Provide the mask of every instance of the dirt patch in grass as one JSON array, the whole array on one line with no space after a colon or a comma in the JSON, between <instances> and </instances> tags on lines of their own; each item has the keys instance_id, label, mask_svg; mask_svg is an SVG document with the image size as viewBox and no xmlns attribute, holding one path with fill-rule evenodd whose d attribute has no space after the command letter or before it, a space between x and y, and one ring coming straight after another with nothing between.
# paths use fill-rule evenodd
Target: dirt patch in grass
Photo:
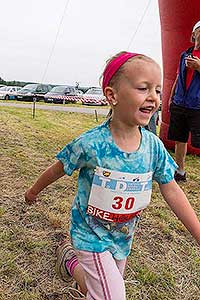
<instances>
[{"instance_id":1,"label":"dirt patch in grass","mask_svg":"<svg viewBox=\"0 0 200 300\"><path fill-rule=\"evenodd\" d=\"M35 121L31 117L31 110L0 107L0 176L1 180L0 199L1 204L0 213L1 218L0 251L0 261L1 281L0 300L36 300L48 299L52 300L71 299L66 292L67 285L58 278L55 272L55 249L58 242L64 237L69 238L68 232L70 216L70 209L76 190L77 173L71 177L63 178L50 186L40 195L40 200L36 205L29 207L24 202L24 191L47 166L55 160L54 156L68 141L97 124L93 116L79 115L72 113L65 113L42 111L38 112ZM153 198L150 207L143 213L141 222L136 233L131 254L128 261L128 266L126 275L127 299L141 300L156 300L160 299L173 300L200 300L200 266L199 249L190 235L169 209L162 198L157 185L154 184ZM199 200L200 188L200 157L187 155L187 169L189 180L181 186L200 217L200 204ZM99 123L104 119L100 118Z\"/></svg>"}]
</instances>

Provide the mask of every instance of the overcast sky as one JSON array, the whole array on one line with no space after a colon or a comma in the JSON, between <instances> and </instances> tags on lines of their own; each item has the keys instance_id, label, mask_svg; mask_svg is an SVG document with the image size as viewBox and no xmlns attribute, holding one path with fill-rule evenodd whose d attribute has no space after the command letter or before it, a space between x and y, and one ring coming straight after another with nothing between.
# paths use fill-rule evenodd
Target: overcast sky
<instances>
[{"instance_id":1,"label":"overcast sky","mask_svg":"<svg viewBox=\"0 0 200 300\"><path fill-rule=\"evenodd\" d=\"M74 85L77 81L82 86L90 86L99 84L99 78L101 74L106 60L111 56L122 50L128 50L134 52L144 53L154 58L161 64L162 60L161 49L160 24L157 0L47 0L0 0L1 15L0 20L0 77L6 80L30 81L57 84L70 84Z\"/></svg>"}]
</instances>

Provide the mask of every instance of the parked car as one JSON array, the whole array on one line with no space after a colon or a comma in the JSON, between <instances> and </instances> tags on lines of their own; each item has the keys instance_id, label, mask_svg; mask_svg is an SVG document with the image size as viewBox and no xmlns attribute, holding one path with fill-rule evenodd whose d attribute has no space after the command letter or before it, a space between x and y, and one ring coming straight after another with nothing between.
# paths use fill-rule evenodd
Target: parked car
<instances>
[{"instance_id":1,"label":"parked car","mask_svg":"<svg viewBox=\"0 0 200 300\"><path fill-rule=\"evenodd\" d=\"M64 86L57 86L53 88L52 89L51 91L44 95L44 101L47 103L53 103L58 104L58 103L62 104L67 103L76 103L79 99L80 101L80 94L78 90L73 86L66 86L62 85Z\"/></svg>"},{"instance_id":2,"label":"parked car","mask_svg":"<svg viewBox=\"0 0 200 300\"><path fill-rule=\"evenodd\" d=\"M82 100L81 100L83 105L100 105L100 106L104 105L108 105L108 103L103 93L101 88L94 87L96 88L91 88L86 91L82 96Z\"/></svg>"},{"instance_id":3,"label":"parked car","mask_svg":"<svg viewBox=\"0 0 200 300\"><path fill-rule=\"evenodd\" d=\"M53 88L52 87L52 86L45 84L27 84L21 89L17 95L17 100L22 101L29 101L33 102L35 100L37 101L44 100L44 95Z\"/></svg>"},{"instance_id":4,"label":"parked car","mask_svg":"<svg viewBox=\"0 0 200 300\"><path fill-rule=\"evenodd\" d=\"M77 88L79 89L76 89L78 95L82 95L84 93L81 89Z\"/></svg>"},{"instance_id":5,"label":"parked car","mask_svg":"<svg viewBox=\"0 0 200 300\"><path fill-rule=\"evenodd\" d=\"M17 93L21 88L22 87L14 86L4 86L0 88L0 99L6 99L4 100L15 99L17 94Z\"/></svg>"}]
</instances>

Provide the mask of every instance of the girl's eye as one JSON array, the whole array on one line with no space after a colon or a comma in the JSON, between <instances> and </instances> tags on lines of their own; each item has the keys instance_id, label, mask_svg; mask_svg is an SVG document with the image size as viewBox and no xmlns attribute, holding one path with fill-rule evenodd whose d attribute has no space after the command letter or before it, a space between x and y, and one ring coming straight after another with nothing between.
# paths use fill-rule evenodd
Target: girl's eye
<instances>
[{"instance_id":1,"label":"girl's eye","mask_svg":"<svg viewBox=\"0 0 200 300\"><path fill-rule=\"evenodd\" d=\"M145 91L148 89L145 87L139 87L138 90Z\"/></svg>"},{"instance_id":2,"label":"girl's eye","mask_svg":"<svg viewBox=\"0 0 200 300\"><path fill-rule=\"evenodd\" d=\"M160 95L161 93L161 91L160 90L156 90L156 93Z\"/></svg>"}]
</instances>

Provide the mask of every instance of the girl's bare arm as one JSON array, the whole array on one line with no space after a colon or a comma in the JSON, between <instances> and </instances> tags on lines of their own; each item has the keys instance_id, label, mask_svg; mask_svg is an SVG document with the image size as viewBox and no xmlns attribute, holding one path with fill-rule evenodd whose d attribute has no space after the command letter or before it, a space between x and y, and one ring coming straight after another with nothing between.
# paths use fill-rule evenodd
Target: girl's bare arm
<instances>
[{"instance_id":1,"label":"girl's bare arm","mask_svg":"<svg viewBox=\"0 0 200 300\"><path fill-rule=\"evenodd\" d=\"M188 200L186 196L182 190L175 181L176 180L172 180L170 183L166 184L161 184L160 186L160 190L164 198L172 210L189 231L196 240L200 246L200 223L195 212L194 211Z\"/></svg>"},{"instance_id":2,"label":"girl's bare arm","mask_svg":"<svg viewBox=\"0 0 200 300\"><path fill-rule=\"evenodd\" d=\"M63 165L60 161L56 161L55 163L50 166L42 173L31 187L26 191L25 196L25 201L29 204L31 204L35 202L37 198L37 195L45 188L49 185L54 182L58 179L65 175Z\"/></svg>"}]
</instances>

